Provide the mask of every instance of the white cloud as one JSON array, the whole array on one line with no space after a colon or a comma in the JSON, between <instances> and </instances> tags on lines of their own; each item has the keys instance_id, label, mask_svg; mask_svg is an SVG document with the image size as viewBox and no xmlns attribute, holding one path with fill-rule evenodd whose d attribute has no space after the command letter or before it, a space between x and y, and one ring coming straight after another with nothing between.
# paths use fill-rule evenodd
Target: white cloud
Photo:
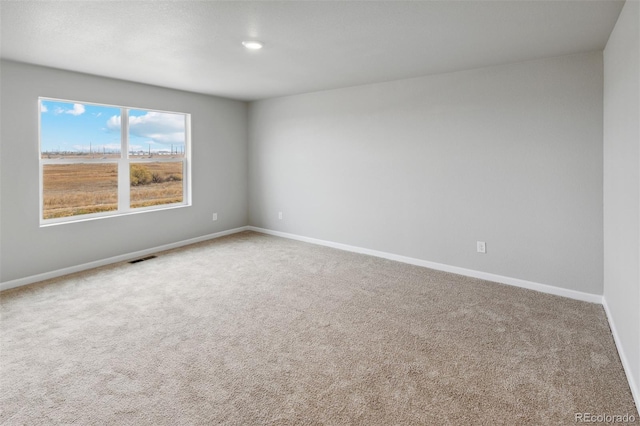
<instances>
[{"instance_id":1,"label":"white cloud","mask_svg":"<svg viewBox=\"0 0 640 426\"><path fill-rule=\"evenodd\" d=\"M132 116L129 120L129 130L132 135L148 138L157 143L163 144L184 143L185 139L185 120L183 115L154 112L149 112L142 116Z\"/></svg>"},{"instance_id":2,"label":"white cloud","mask_svg":"<svg viewBox=\"0 0 640 426\"><path fill-rule=\"evenodd\" d=\"M83 114L85 112L85 108L84 105L75 103L77 104L73 104L73 109L69 110L66 110L65 113L70 114L76 116Z\"/></svg>"},{"instance_id":3,"label":"white cloud","mask_svg":"<svg viewBox=\"0 0 640 426\"><path fill-rule=\"evenodd\" d=\"M185 143L185 120L184 115L154 112L149 112L141 116L130 116L129 121L129 134L148 139L152 142L167 145ZM114 131L119 131L121 126L121 116L112 116L107 122L107 129Z\"/></svg>"},{"instance_id":4,"label":"white cloud","mask_svg":"<svg viewBox=\"0 0 640 426\"><path fill-rule=\"evenodd\" d=\"M48 112L48 110L46 106L47 105L41 104L41 106L40 110L43 114L44 113Z\"/></svg>"},{"instance_id":5,"label":"white cloud","mask_svg":"<svg viewBox=\"0 0 640 426\"><path fill-rule=\"evenodd\" d=\"M65 109L61 107L56 107L53 111L55 115L63 114L68 114L76 116L83 114L85 112L85 108L84 105L80 104L73 104L73 109Z\"/></svg>"},{"instance_id":6,"label":"white cloud","mask_svg":"<svg viewBox=\"0 0 640 426\"><path fill-rule=\"evenodd\" d=\"M107 122L107 129L113 131L119 131L121 127L121 116L117 116L113 115L115 116L110 117L108 121Z\"/></svg>"}]
</instances>

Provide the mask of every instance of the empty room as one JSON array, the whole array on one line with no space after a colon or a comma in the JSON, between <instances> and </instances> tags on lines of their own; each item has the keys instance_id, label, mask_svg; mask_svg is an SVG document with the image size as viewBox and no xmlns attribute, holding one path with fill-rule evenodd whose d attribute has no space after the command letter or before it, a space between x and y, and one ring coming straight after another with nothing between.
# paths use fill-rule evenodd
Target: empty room
<instances>
[{"instance_id":1,"label":"empty room","mask_svg":"<svg viewBox=\"0 0 640 426\"><path fill-rule=\"evenodd\" d=\"M640 0L477 1L1 1L0 14L0 425L248 425L637 424L640 399Z\"/></svg>"}]
</instances>

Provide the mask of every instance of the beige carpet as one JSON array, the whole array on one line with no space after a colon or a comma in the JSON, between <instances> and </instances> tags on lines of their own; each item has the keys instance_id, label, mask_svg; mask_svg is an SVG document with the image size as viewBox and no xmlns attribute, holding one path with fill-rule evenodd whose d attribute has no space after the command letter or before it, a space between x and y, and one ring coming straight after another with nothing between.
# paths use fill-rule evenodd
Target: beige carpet
<instances>
[{"instance_id":1,"label":"beige carpet","mask_svg":"<svg viewBox=\"0 0 640 426\"><path fill-rule=\"evenodd\" d=\"M638 415L601 306L299 242L248 232L160 254L157 258L133 265L122 263L2 293L0 423L12 425L70 424L89 425L263 425L273 425L574 424L575 413Z\"/></svg>"}]
</instances>

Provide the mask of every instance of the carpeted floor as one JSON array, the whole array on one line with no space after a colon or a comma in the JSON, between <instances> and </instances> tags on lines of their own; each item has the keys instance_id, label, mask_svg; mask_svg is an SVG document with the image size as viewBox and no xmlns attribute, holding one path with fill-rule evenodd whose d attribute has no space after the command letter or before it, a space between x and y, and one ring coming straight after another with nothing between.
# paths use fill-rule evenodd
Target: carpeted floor
<instances>
[{"instance_id":1,"label":"carpeted floor","mask_svg":"<svg viewBox=\"0 0 640 426\"><path fill-rule=\"evenodd\" d=\"M366 256L250 232L246 232L159 254L158 258L135 264L121 263L1 293L1 424L157 425L273 425L575 424L575 413L638 415L601 306Z\"/></svg>"}]
</instances>

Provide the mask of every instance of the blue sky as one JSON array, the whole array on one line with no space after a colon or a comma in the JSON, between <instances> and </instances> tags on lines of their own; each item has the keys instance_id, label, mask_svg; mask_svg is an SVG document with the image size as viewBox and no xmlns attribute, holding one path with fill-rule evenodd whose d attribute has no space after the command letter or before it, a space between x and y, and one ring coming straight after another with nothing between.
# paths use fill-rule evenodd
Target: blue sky
<instances>
[{"instance_id":1,"label":"blue sky","mask_svg":"<svg viewBox=\"0 0 640 426\"><path fill-rule=\"evenodd\" d=\"M90 145L93 151L119 151L121 146L120 135L120 108L94 105L46 100L41 100L40 108L41 112L41 152L69 151L88 152ZM185 119L183 115L131 109L129 113L129 140L130 150L148 150L157 151L175 149L184 150L185 132Z\"/></svg>"}]
</instances>

